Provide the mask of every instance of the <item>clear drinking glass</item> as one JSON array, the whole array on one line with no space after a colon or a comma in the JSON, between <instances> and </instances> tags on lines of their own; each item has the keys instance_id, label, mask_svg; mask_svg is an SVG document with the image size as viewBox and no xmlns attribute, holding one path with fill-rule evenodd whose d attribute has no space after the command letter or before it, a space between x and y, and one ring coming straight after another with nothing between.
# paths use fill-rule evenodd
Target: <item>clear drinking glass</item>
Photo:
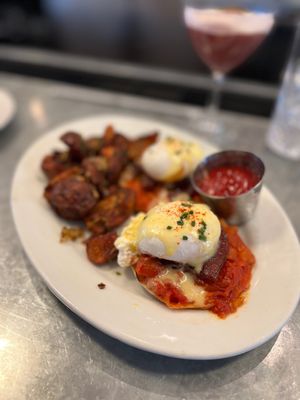
<instances>
[{"instance_id":1,"label":"clear drinking glass","mask_svg":"<svg viewBox=\"0 0 300 400\"><path fill-rule=\"evenodd\" d=\"M300 23L299 21L296 31L290 55L284 75L282 86L279 92L276 105L267 135L266 140L268 147L276 153L286 158L294 160L300 160Z\"/></svg>"},{"instance_id":2,"label":"clear drinking glass","mask_svg":"<svg viewBox=\"0 0 300 400\"><path fill-rule=\"evenodd\" d=\"M189 33L194 48L197 54L201 59L211 70L214 83L212 93L211 100L204 118L199 122L199 129L204 133L211 135L217 135L221 133L223 129L218 116L218 112L220 92L226 74L244 62L259 46L270 32L274 24L275 18L274 11L268 1L264 7L262 7L263 0L256 3L249 1L236 1L232 3L224 0L183 0L184 14L184 21Z\"/></svg>"}]
</instances>

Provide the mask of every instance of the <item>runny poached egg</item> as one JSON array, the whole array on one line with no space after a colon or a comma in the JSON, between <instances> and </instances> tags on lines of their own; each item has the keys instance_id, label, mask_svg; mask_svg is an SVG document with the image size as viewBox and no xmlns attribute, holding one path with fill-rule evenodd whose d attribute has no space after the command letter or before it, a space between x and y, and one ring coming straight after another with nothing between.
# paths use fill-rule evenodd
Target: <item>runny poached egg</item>
<instances>
[{"instance_id":1,"label":"runny poached egg","mask_svg":"<svg viewBox=\"0 0 300 400\"><path fill-rule=\"evenodd\" d=\"M141 160L141 166L149 176L156 180L166 182L174 182L182 179L189 175L203 156L203 152L197 143L187 142L172 137L168 137L148 147L143 154Z\"/></svg>"},{"instance_id":2,"label":"runny poached egg","mask_svg":"<svg viewBox=\"0 0 300 400\"><path fill-rule=\"evenodd\" d=\"M134 217L122 231L120 237L116 240L115 245L118 250L118 264L122 267L128 267L132 265L139 254L146 254L158 258L188 265L194 269L197 273L201 271L203 264L209 259L214 256L218 248L221 231L221 226L219 220L207 206L203 204L194 204L190 202L175 201L167 203L161 203L149 210L147 214L141 213Z\"/></svg>"}]
</instances>

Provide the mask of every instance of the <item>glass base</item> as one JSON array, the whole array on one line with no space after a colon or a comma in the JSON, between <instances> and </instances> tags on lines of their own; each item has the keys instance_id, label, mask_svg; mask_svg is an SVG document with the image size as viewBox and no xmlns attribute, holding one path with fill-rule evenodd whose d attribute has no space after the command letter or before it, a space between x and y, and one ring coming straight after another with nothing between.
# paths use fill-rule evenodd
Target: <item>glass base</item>
<instances>
[{"instance_id":1,"label":"glass base","mask_svg":"<svg viewBox=\"0 0 300 400\"><path fill-rule=\"evenodd\" d=\"M190 126L204 139L214 144L218 147L235 148L235 143L238 137L238 133L237 126L230 120L225 120L219 111L215 114L215 118L208 118L206 109L203 109L200 111L196 109L191 109L193 110L189 110L189 114Z\"/></svg>"},{"instance_id":2,"label":"glass base","mask_svg":"<svg viewBox=\"0 0 300 400\"><path fill-rule=\"evenodd\" d=\"M198 123L198 127L199 131L209 138L210 137L215 138L217 139L224 131L224 126L222 122L218 119L206 119L204 115L204 118L199 121Z\"/></svg>"},{"instance_id":3,"label":"glass base","mask_svg":"<svg viewBox=\"0 0 300 400\"><path fill-rule=\"evenodd\" d=\"M290 132L288 126L286 126L282 130L278 124L272 124L270 130L267 135L266 139L266 143L269 149L278 155L288 159L296 161L300 160L300 134L299 130Z\"/></svg>"}]
</instances>

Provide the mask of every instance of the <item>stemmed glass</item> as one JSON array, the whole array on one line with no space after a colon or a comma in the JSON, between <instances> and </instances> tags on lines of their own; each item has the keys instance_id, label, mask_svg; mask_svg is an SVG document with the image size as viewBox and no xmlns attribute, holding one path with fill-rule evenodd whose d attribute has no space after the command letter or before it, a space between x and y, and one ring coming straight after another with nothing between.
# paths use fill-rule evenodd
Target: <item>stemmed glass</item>
<instances>
[{"instance_id":1,"label":"stemmed glass","mask_svg":"<svg viewBox=\"0 0 300 400\"><path fill-rule=\"evenodd\" d=\"M256 7L254 1L242 1L233 4L227 1L221 0L183 0L184 14L184 21L187 28L195 51L200 58L210 69L212 73L213 85L211 100L204 118L200 120L199 128L202 133L210 135L218 135L224 130L218 116L218 112L220 92L226 74L244 62L260 45L271 31L275 21L274 9L267 3L265 8L261 8L263 1L259 1L260 7Z\"/></svg>"}]
</instances>

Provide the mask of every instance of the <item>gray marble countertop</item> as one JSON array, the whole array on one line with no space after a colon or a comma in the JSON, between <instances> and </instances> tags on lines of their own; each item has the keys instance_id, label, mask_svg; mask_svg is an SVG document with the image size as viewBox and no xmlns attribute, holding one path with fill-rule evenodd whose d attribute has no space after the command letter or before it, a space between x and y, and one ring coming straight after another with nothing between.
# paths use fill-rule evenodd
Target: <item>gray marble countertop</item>
<instances>
[{"instance_id":1,"label":"gray marble countertop","mask_svg":"<svg viewBox=\"0 0 300 400\"><path fill-rule=\"evenodd\" d=\"M17 114L10 126L0 133L0 299L0 400L101 399L159 400L166 399L197 400L300 399L300 311L299 307L281 333L265 344L246 354L224 360L210 361L193 361L174 359L144 352L133 348L107 336L92 327L70 311L52 295L28 260L21 246L13 224L9 202L11 182L15 166L25 149L38 137L56 125L76 118L108 112L125 112L132 115L150 116L191 130L195 125L196 108L98 91L18 76L0 74L0 86L11 91L17 102ZM285 160L273 154L265 147L264 140L268 124L268 120L232 114L223 114L228 133L223 136L223 147L233 147L252 151L262 157L267 167L266 183L284 207L299 236L300 232L300 172L299 163Z\"/></svg>"}]
</instances>

